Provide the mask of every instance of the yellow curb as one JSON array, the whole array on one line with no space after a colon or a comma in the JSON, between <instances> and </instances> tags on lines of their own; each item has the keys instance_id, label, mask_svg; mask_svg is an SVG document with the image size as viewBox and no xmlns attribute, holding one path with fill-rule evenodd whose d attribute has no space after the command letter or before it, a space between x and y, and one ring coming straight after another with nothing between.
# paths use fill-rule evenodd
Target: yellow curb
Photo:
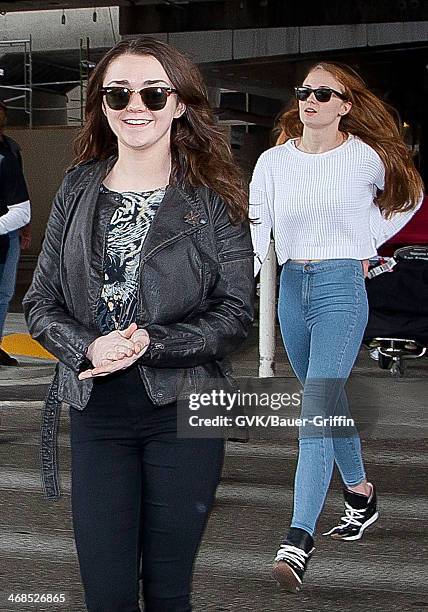
<instances>
[{"instance_id":1,"label":"yellow curb","mask_svg":"<svg viewBox=\"0 0 428 612\"><path fill-rule=\"evenodd\" d=\"M46 350L36 341L31 338L29 334L20 333L10 334L4 337L1 346L7 352L16 355L22 355L52 360L53 359L57 359Z\"/></svg>"}]
</instances>

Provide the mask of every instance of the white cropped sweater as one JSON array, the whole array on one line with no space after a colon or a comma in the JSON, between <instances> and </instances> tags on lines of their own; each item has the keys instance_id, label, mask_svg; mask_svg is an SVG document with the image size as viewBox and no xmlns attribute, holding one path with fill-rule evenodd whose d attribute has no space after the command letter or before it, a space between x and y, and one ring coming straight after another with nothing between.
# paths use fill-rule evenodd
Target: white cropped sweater
<instances>
[{"instance_id":1,"label":"white cropped sweater","mask_svg":"<svg viewBox=\"0 0 428 612\"><path fill-rule=\"evenodd\" d=\"M410 219L422 203L422 193L417 209L403 213L397 213L390 219L386 220L372 200L378 191L384 188L385 169L379 156L372 148L357 137L349 135L347 140L337 148L318 154L305 153L297 148L294 139L265 151L257 161L250 186L250 217L260 222L251 225L255 257L255 274L259 271L261 264L266 257L272 230L278 262L282 264L289 259L327 259L348 258L362 260L376 255L378 247L399 231Z\"/></svg>"}]
</instances>

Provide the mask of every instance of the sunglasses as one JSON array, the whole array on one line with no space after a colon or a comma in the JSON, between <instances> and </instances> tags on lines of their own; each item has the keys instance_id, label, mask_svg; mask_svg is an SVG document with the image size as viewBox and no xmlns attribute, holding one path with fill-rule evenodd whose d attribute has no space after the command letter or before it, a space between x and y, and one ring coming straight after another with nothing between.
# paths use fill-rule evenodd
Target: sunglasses
<instances>
[{"instance_id":1,"label":"sunglasses","mask_svg":"<svg viewBox=\"0 0 428 612\"><path fill-rule=\"evenodd\" d=\"M295 95L298 101L306 101L313 92L317 101L322 102L328 102L333 94L343 100L347 99L345 95L338 91L328 87L322 87L315 89L309 87L303 86L295 87Z\"/></svg>"},{"instance_id":2,"label":"sunglasses","mask_svg":"<svg viewBox=\"0 0 428 612\"><path fill-rule=\"evenodd\" d=\"M104 97L106 102L110 109L115 110L123 110L128 106L132 93L139 93L142 101L148 110L155 111L162 110L166 105L168 97L173 93L177 93L177 90L170 87L160 86L146 87L138 90L125 87L102 87L101 92Z\"/></svg>"}]
</instances>

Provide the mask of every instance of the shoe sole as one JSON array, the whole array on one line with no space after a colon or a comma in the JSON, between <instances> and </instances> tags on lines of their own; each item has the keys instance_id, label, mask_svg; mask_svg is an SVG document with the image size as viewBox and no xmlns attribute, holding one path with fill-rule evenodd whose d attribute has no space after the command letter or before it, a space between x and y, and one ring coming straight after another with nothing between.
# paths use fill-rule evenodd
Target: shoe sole
<instances>
[{"instance_id":1,"label":"shoe sole","mask_svg":"<svg viewBox=\"0 0 428 612\"><path fill-rule=\"evenodd\" d=\"M375 522L379 517L379 512L376 512L360 529L359 533L353 536L349 536L341 537L342 536L336 534L332 534L330 537L333 539L337 540L350 541L355 541L360 539L363 535L365 530Z\"/></svg>"},{"instance_id":2,"label":"shoe sole","mask_svg":"<svg viewBox=\"0 0 428 612\"><path fill-rule=\"evenodd\" d=\"M295 574L290 566L286 562L283 561L275 563L275 564L272 570L272 576L279 584L283 588L289 592L296 593L300 591L302 584Z\"/></svg>"}]
</instances>

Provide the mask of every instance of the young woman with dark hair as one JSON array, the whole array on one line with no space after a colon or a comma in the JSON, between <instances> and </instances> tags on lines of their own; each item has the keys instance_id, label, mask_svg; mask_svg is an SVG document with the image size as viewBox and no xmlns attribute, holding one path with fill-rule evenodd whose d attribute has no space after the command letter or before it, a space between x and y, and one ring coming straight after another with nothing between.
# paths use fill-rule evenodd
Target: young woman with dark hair
<instances>
[{"instance_id":1,"label":"young woman with dark hair","mask_svg":"<svg viewBox=\"0 0 428 612\"><path fill-rule=\"evenodd\" d=\"M321 417L323 426L301 426L299 433L299 456L295 479L294 508L291 526L276 555L273 576L289 591L299 591L309 558L312 554L316 524L325 501L335 462L344 481L345 513L338 525L323 535L347 541L357 540L378 517L375 487L366 478L359 437L355 428L340 429L330 417L350 417L344 386L358 355L367 321L368 309L364 280L368 259L376 254L376 249L407 223L422 202L422 182L399 132L390 109L368 89L360 77L349 67L331 63L320 63L310 69L301 86L296 87L296 98L291 108L279 118L276 146L263 153L256 164L250 189L250 217L260 220L251 226L256 254L256 274L267 253L272 229L281 270L278 312L283 341L291 364L303 387L302 415L310 425L314 417Z\"/></svg>"},{"instance_id":2,"label":"young woman with dark hair","mask_svg":"<svg viewBox=\"0 0 428 612\"><path fill-rule=\"evenodd\" d=\"M68 172L54 202L38 264L24 306L30 333L60 360L43 415L42 454L45 491L50 499L59 496L55 458L55 436L60 401L70 404L72 468L72 511L77 550L89 612L139 612L139 580L140 564L145 612L185 612L191 610L190 591L193 563L219 481L223 458L222 439L194 439L177 436L177 400L204 389L214 380L218 386L227 382L228 371L223 359L246 337L253 318L253 257L244 184L231 155L225 135L215 123L198 69L176 49L148 37L118 43L95 67L87 87L86 122L76 143L76 166Z\"/></svg>"}]
</instances>

